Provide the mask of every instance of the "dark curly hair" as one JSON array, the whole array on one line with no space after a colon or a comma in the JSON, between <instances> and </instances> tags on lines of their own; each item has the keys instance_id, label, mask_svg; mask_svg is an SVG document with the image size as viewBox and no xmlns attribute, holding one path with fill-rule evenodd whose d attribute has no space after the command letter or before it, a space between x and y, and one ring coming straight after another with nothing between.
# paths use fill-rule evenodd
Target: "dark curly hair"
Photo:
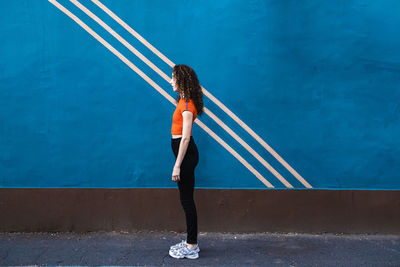
<instances>
[{"instance_id":1,"label":"dark curly hair","mask_svg":"<svg viewBox=\"0 0 400 267\"><path fill-rule=\"evenodd\" d=\"M180 98L180 92L183 92L184 97L186 101L192 100L193 101L197 111L197 115L201 115L203 112L203 93L199 81L195 72L191 67L187 65L180 64L174 66L172 72L173 76L175 77L176 83L177 88L179 93L176 99L179 103Z\"/></svg>"}]
</instances>

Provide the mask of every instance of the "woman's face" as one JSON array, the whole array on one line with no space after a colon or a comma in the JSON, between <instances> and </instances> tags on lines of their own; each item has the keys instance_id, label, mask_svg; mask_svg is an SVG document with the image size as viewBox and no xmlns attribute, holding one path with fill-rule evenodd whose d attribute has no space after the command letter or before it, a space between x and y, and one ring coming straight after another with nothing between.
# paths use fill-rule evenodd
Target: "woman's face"
<instances>
[{"instance_id":1,"label":"woman's face","mask_svg":"<svg viewBox=\"0 0 400 267\"><path fill-rule=\"evenodd\" d=\"M172 78L169 83L170 83L173 88L173 91L178 92L178 87L177 89L176 81L174 75L172 75Z\"/></svg>"}]
</instances>

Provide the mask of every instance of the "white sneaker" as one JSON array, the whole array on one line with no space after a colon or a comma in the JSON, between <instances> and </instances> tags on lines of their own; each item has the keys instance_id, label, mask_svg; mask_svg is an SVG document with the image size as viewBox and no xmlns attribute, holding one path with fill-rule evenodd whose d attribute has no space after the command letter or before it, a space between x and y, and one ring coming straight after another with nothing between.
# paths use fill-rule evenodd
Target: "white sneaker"
<instances>
[{"instance_id":1,"label":"white sneaker","mask_svg":"<svg viewBox=\"0 0 400 267\"><path fill-rule=\"evenodd\" d=\"M186 240L182 240L181 242L174 245L170 246L170 250L174 250L182 248L184 246L186 246L187 242L186 244ZM198 252L200 252L200 249L197 243L195 249Z\"/></svg>"},{"instance_id":2,"label":"white sneaker","mask_svg":"<svg viewBox=\"0 0 400 267\"><path fill-rule=\"evenodd\" d=\"M190 248L185 244L186 245L184 245L177 249L171 250L169 251L169 255L172 257L180 259L181 258L195 259L199 257L198 251L199 249L198 244L196 244L196 247L192 249Z\"/></svg>"},{"instance_id":3,"label":"white sneaker","mask_svg":"<svg viewBox=\"0 0 400 267\"><path fill-rule=\"evenodd\" d=\"M186 240L182 240L181 242L174 245L170 246L170 250L174 250L182 247L185 245L186 245Z\"/></svg>"}]
</instances>

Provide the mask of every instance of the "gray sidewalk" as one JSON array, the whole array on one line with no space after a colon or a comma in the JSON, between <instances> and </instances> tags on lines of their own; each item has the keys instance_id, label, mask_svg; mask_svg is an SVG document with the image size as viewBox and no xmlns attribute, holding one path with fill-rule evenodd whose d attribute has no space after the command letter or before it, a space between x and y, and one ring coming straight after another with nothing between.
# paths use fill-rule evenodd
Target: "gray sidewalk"
<instances>
[{"instance_id":1,"label":"gray sidewalk","mask_svg":"<svg viewBox=\"0 0 400 267\"><path fill-rule=\"evenodd\" d=\"M25 265L62 266L81 265L112 266L400 266L400 236L390 235L355 235L276 233L238 234L228 233L199 233L198 242L201 250L198 259L174 259L168 255L169 246L178 242L186 237L185 233L167 232L93 232L84 234L76 233L0 233L0 265Z\"/></svg>"}]
</instances>

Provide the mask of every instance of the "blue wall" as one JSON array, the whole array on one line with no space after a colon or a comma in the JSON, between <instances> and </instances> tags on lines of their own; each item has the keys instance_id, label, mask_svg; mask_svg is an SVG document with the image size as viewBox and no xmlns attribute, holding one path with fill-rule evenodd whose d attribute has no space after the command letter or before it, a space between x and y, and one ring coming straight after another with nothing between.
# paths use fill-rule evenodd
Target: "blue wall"
<instances>
[{"instance_id":1,"label":"blue wall","mask_svg":"<svg viewBox=\"0 0 400 267\"><path fill-rule=\"evenodd\" d=\"M192 1L102 0L103 3L176 64L189 64L195 69L202 85L222 102L260 136L314 188L349 189L400 189L400 120L400 70L399 1L271 1ZM139 187L176 188L176 183L171 180L174 158L170 144L170 131L174 106L82 28L48 1L19 0L0 2L0 140L0 187ZM193 135L198 146L200 158L196 171L196 188L267 188L256 177L199 126L194 123ZM123 54L172 96L176 96L170 85L95 22L68 1L59 1ZM296 188L306 188L257 142L209 99L205 97L204 104L240 136ZM98 16L167 74L171 74L172 69L89 0L81 0L83 4ZM287 188L237 142L205 114L200 119L241 155L277 188Z\"/></svg>"}]
</instances>

